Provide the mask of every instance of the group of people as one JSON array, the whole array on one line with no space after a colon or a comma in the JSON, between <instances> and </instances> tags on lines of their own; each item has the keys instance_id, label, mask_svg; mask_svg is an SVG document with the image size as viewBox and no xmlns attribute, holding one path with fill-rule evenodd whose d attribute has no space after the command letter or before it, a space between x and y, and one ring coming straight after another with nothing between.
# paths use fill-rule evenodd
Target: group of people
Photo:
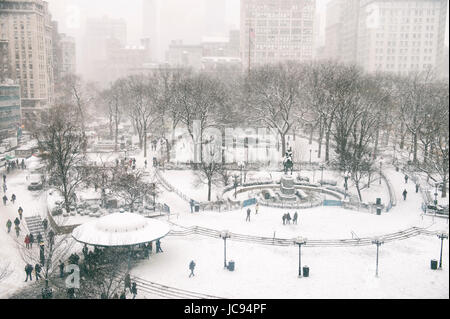
<instances>
[{"instance_id":1,"label":"group of people","mask_svg":"<svg viewBox=\"0 0 450 319\"><path fill-rule=\"evenodd\" d=\"M34 266L28 263L25 266L26 278L25 282L27 282L29 278L31 282L32 280L32 275L34 269L36 281L40 281L38 280L42 278L41 274L42 269L42 265L38 263Z\"/></svg>"},{"instance_id":2,"label":"group of people","mask_svg":"<svg viewBox=\"0 0 450 319\"><path fill-rule=\"evenodd\" d=\"M293 218L291 218L291 216L289 212L288 212L285 214L283 214L282 219L283 225L290 224L292 219L292 224L297 224L298 222L298 215L297 211L296 211L293 216Z\"/></svg>"},{"instance_id":3,"label":"group of people","mask_svg":"<svg viewBox=\"0 0 450 319\"><path fill-rule=\"evenodd\" d=\"M15 169L22 169L22 170L26 168L25 162L23 158L20 163L18 158L17 160L8 161L6 164L7 173Z\"/></svg>"},{"instance_id":4,"label":"group of people","mask_svg":"<svg viewBox=\"0 0 450 319\"><path fill-rule=\"evenodd\" d=\"M14 204L15 204L16 199L16 195L14 194L12 194L11 197L10 201ZM5 194L2 199L3 199L3 204L6 206L8 199L7 195ZM6 184L3 185L6 186Z\"/></svg>"},{"instance_id":5,"label":"group of people","mask_svg":"<svg viewBox=\"0 0 450 319\"><path fill-rule=\"evenodd\" d=\"M246 221L249 222L251 221L251 210L249 207L247 210ZM259 205L260 204L256 203L255 208L255 215L257 215L259 210Z\"/></svg>"}]
</instances>

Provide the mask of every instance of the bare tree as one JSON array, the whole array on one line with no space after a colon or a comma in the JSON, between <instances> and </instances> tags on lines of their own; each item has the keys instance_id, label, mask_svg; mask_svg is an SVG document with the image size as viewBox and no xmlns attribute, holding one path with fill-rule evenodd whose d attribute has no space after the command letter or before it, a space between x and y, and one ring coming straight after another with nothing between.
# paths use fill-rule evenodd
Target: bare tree
<instances>
[{"instance_id":1,"label":"bare tree","mask_svg":"<svg viewBox=\"0 0 450 319\"><path fill-rule=\"evenodd\" d=\"M142 172L138 170L132 170L132 171L121 169L117 171L111 184L111 191L117 196L121 198L125 201L131 212L133 212L136 207L137 203L143 203L144 198L152 193L153 189L151 184L144 182Z\"/></svg>"},{"instance_id":2,"label":"bare tree","mask_svg":"<svg viewBox=\"0 0 450 319\"><path fill-rule=\"evenodd\" d=\"M10 263L8 263L0 265L0 282L5 279L11 274Z\"/></svg>"},{"instance_id":3,"label":"bare tree","mask_svg":"<svg viewBox=\"0 0 450 319\"><path fill-rule=\"evenodd\" d=\"M51 180L53 180L64 199L66 211L68 212L75 196L75 191L82 182L85 177L83 149L85 149L86 141L82 133L80 125L72 116L71 108L67 106L62 105L55 107L51 110L47 125L41 126L35 133L42 156L47 165L47 170Z\"/></svg>"},{"instance_id":4,"label":"bare tree","mask_svg":"<svg viewBox=\"0 0 450 319\"><path fill-rule=\"evenodd\" d=\"M247 101L249 108L248 116L256 123L262 123L279 135L281 144L281 152L283 156L286 151L286 136L290 130L294 129L301 119L306 109L303 97L303 69L301 65L290 63L285 64L267 65L254 69L247 79L246 88L248 95Z\"/></svg>"}]
</instances>

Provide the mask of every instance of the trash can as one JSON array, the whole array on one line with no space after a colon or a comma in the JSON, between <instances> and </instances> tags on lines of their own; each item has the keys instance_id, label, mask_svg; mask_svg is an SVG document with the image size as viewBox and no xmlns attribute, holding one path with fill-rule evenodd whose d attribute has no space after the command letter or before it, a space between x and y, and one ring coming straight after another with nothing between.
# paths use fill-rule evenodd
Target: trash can
<instances>
[{"instance_id":1,"label":"trash can","mask_svg":"<svg viewBox=\"0 0 450 319\"><path fill-rule=\"evenodd\" d=\"M379 207L377 207L377 211L376 209L377 215L381 215L382 209Z\"/></svg>"},{"instance_id":2,"label":"trash can","mask_svg":"<svg viewBox=\"0 0 450 319\"><path fill-rule=\"evenodd\" d=\"M309 268L308 266L304 266L303 269L303 277L309 277Z\"/></svg>"},{"instance_id":3,"label":"trash can","mask_svg":"<svg viewBox=\"0 0 450 319\"><path fill-rule=\"evenodd\" d=\"M376 198L376 205L381 205L381 198Z\"/></svg>"},{"instance_id":4,"label":"trash can","mask_svg":"<svg viewBox=\"0 0 450 319\"><path fill-rule=\"evenodd\" d=\"M235 267L235 263L234 261L230 261L228 264L228 270L230 271L234 271Z\"/></svg>"},{"instance_id":5,"label":"trash can","mask_svg":"<svg viewBox=\"0 0 450 319\"><path fill-rule=\"evenodd\" d=\"M195 207L195 212L199 212L200 210L200 205L196 204Z\"/></svg>"},{"instance_id":6,"label":"trash can","mask_svg":"<svg viewBox=\"0 0 450 319\"><path fill-rule=\"evenodd\" d=\"M438 261L434 259L432 260L431 261L431 269L433 270L437 270L438 265Z\"/></svg>"}]
</instances>

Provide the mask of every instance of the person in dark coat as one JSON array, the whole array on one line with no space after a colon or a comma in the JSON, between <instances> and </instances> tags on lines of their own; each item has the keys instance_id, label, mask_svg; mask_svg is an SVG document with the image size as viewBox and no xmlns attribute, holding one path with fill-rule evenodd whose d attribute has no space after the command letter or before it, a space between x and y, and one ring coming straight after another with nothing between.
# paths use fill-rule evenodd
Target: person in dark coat
<instances>
[{"instance_id":1,"label":"person in dark coat","mask_svg":"<svg viewBox=\"0 0 450 319\"><path fill-rule=\"evenodd\" d=\"M42 268L41 268L40 264L37 263L35 266L34 271L35 269L35 273L36 281L39 281L40 278L42 278L40 274Z\"/></svg>"},{"instance_id":2,"label":"person in dark coat","mask_svg":"<svg viewBox=\"0 0 450 319\"><path fill-rule=\"evenodd\" d=\"M298 214L299 213L295 212L293 218L293 224L297 224L298 222Z\"/></svg>"},{"instance_id":3,"label":"person in dark coat","mask_svg":"<svg viewBox=\"0 0 450 319\"><path fill-rule=\"evenodd\" d=\"M406 189L405 189L402 194L404 199L405 200L406 200L407 194L407 193Z\"/></svg>"},{"instance_id":4,"label":"person in dark coat","mask_svg":"<svg viewBox=\"0 0 450 319\"><path fill-rule=\"evenodd\" d=\"M22 220L23 212L23 211L22 207L19 207L18 212L20 220Z\"/></svg>"},{"instance_id":5,"label":"person in dark coat","mask_svg":"<svg viewBox=\"0 0 450 319\"><path fill-rule=\"evenodd\" d=\"M287 223L288 224L290 224L291 219L292 219L290 215L290 213L287 213L286 217Z\"/></svg>"},{"instance_id":6,"label":"person in dark coat","mask_svg":"<svg viewBox=\"0 0 450 319\"><path fill-rule=\"evenodd\" d=\"M29 281L28 280L29 277L31 282L32 280L32 276L33 266L30 264L28 264L25 266L26 278L25 282Z\"/></svg>"},{"instance_id":7,"label":"person in dark coat","mask_svg":"<svg viewBox=\"0 0 450 319\"><path fill-rule=\"evenodd\" d=\"M55 234L53 230L50 230L48 234L49 242L52 246L54 244L54 240Z\"/></svg>"},{"instance_id":8,"label":"person in dark coat","mask_svg":"<svg viewBox=\"0 0 450 319\"><path fill-rule=\"evenodd\" d=\"M32 233L29 235L30 241L30 248L32 248L34 241L34 236Z\"/></svg>"},{"instance_id":9,"label":"person in dark coat","mask_svg":"<svg viewBox=\"0 0 450 319\"><path fill-rule=\"evenodd\" d=\"M126 291L127 287L131 292L131 279L129 274L126 274L124 281L124 285Z\"/></svg>"},{"instance_id":10,"label":"person in dark coat","mask_svg":"<svg viewBox=\"0 0 450 319\"><path fill-rule=\"evenodd\" d=\"M44 231L46 231L48 227L48 220L45 218L42 222L43 227Z\"/></svg>"},{"instance_id":11,"label":"person in dark coat","mask_svg":"<svg viewBox=\"0 0 450 319\"><path fill-rule=\"evenodd\" d=\"M12 203L14 204L16 199L16 195L14 194L12 194L11 199Z\"/></svg>"},{"instance_id":12,"label":"person in dark coat","mask_svg":"<svg viewBox=\"0 0 450 319\"><path fill-rule=\"evenodd\" d=\"M417 182L416 187L416 193L418 193L420 188L420 186Z\"/></svg>"},{"instance_id":13,"label":"person in dark coat","mask_svg":"<svg viewBox=\"0 0 450 319\"><path fill-rule=\"evenodd\" d=\"M15 227L16 237L19 237L21 229L20 230L20 226L16 225Z\"/></svg>"},{"instance_id":14,"label":"person in dark coat","mask_svg":"<svg viewBox=\"0 0 450 319\"><path fill-rule=\"evenodd\" d=\"M3 202L6 207L6 203L8 199L6 195L4 195L3 198Z\"/></svg>"},{"instance_id":15,"label":"person in dark coat","mask_svg":"<svg viewBox=\"0 0 450 319\"><path fill-rule=\"evenodd\" d=\"M60 278L63 278L64 276L64 269L65 265L64 267L64 262L63 262L60 260L59 268L60 272Z\"/></svg>"},{"instance_id":16,"label":"person in dark coat","mask_svg":"<svg viewBox=\"0 0 450 319\"><path fill-rule=\"evenodd\" d=\"M11 229L12 223L10 219L9 218L6 224L7 230L9 234Z\"/></svg>"},{"instance_id":17,"label":"person in dark coat","mask_svg":"<svg viewBox=\"0 0 450 319\"><path fill-rule=\"evenodd\" d=\"M18 226L20 225L20 220L16 217L15 221L14 219L14 223L17 227Z\"/></svg>"},{"instance_id":18,"label":"person in dark coat","mask_svg":"<svg viewBox=\"0 0 450 319\"><path fill-rule=\"evenodd\" d=\"M192 260L189 265L189 268L191 272L189 276L190 279L193 276L195 276L194 271L196 265L194 261Z\"/></svg>"},{"instance_id":19,"label":"person in dark coat","mask_svg":"<svg viewBox=\"0 0 450 319\"><path fill-rule=\"evenodd\" d=\"M131 288L131 292L133 295L133 299L135 299L137 294L137 286L136 282L133 282Z\"/></svg>"},{"instance_id":20,"label":"person in dark coat","mask_svg":"<svg viewBox=\"0 0 450 319\"><path fill-rule=\"evenodd\" d=\"M41 234L39 233L41 232L39 232L36 239L37 239L37 243L40 244L41 244L41 243L43 240L43 238Z\"/></svg>"},{"instance_id":21,"label":"person in dark coat","mask_svg":"<svg viewBox=\"0 0 450 319\"><path fill-rule=\"evenodd\" d=\"M247 210L247 214L246 221L250 222L250 217L251 211L249 207Z\"/></svg>"},{"instance_id":22,"label":"person in dark coat","mask_svg":"<svg viewBox=\"0 0 450 319\"><path fill-rule=\"evenodd\" d=\"M286 216L287 218L286 214L283 214L282 218L283 224L284 226L286 223Z\"/></svg>"},{"instance_id":23,"label":"person in dark coat","mask_svg":"<svg viewBox=\"0 0 450 319\"><path fill-rule=\"evenodd\" d=\"M163 250L161 248L161 244L159 238L156 242L156 253L163 252Z\"/></svg>"},{"instance_id":24,"label":"person in dark coat","mask_svg":"<svg viewBox=\"0 0 450 319\"><path fill-rule=\"evenodd\" d=\"M87 245L85 244L82 249L82 252L85 260L86 260L89 252Z\"/></svg>"},{"instance_id":25,"label":"person in dark coat","mask_svg":"<svg viewBox=\"0 0 450 319\"><path fill-rule=\"evenodd\" d=\"M409 178L408 175L405 175L404 180L405 178L405 185L407 183Z\"/></svg>"}]
</instances>

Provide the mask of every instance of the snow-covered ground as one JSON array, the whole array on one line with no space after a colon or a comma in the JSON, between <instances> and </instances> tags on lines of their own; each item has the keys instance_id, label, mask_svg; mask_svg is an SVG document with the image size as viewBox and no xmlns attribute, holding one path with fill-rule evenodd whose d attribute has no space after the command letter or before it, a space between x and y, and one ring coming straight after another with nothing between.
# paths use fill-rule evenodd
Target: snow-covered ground
<instances>
[{"instance_id":1,"label":"snow-covered ground","mask_svg":"<svg viewBox=\"0 0 450 319\"><path fill-rule=\"evenodd\" d=\"M164 253L151 256L150 260L141 262L133 268L132 274L141 278L169 286L229 298L449 298L449 276L448 241L444 241L443 271L430 270L430 259L439 259L440 241L434 236L421 235L416 237L387 243L380 247L379 278L375 277L376 246L329 248L303 247L302 252L302 264L310 267L310 278L297 278L298 268L298 246L282 247L239 242L227 240L227 259L236 261L236 269L233 273L223 269L223 239L191 235L186 237L168 236L161 241ZM190 205L172 192L164 191L157 200L171 206L170 221L184 227L201 226L217 230L228 230L234 233L291 239L300 235L310 239L349 239L354 233L359 237L372 237L407 229L413 226L426 228L430 230L448 230L448 220L421 215L421 195L415 193L415 186L413 182L404 183L403 175L387 165L384 170L394 187L398 203L391 211L380 216L332 207L320 207L299 211L299 225L282 225L281 215L289 211L292 215L294 211L260 207L258 216L252 208L251 222L245 222L245 211L190 213ZM25 285L24 262L18 253L14 230L7 235L5 225L8 218L14 221L19 205L23 206L25 216L46 213L46 193L27 191L26 171L15 171L7 176L8 198L14 192L18 198L15 205L0 206L0 221L3 225L0 234L0 263L9 262L13 273L0 283L0 297L6 297ZM197 200L203 200L207 193L205 188L195 189L192 184L193 174L188 171L164 171L166 178L176 187ZM376 178L370 188L363 191L364 201L373 201L377 197L382 197L383 202L387 201L387 192L384 182L380 187ZM343 178L330 171L324 171L324 179L336 179L339 187L343 186ZM188 264L193 259L197 265L194 278L188 278L189 273ZM138 167L143 167L143 157L136 156ZM408 199L403 201L401 194L405 188L408 192ZM316 170L314 178L319 181L322 172ZM141 292L139 298L156 298ZM301 171L302 176L315 173L308 171ZM259 172L254 175L264 175L268 172ZM19 237L23 241L25 231ZM147 169L152 174L152 167Z\"/></svg>"}]
</instances>

